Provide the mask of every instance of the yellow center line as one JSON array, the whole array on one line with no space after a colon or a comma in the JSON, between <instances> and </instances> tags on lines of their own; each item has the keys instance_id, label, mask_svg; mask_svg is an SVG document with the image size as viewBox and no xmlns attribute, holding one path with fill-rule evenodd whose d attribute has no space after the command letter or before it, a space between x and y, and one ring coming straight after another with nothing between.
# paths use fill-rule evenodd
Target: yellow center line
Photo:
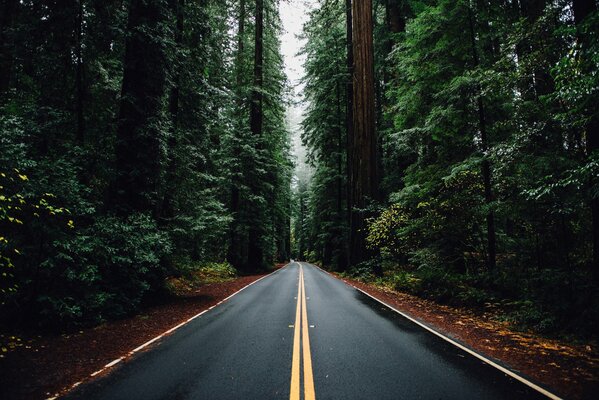
<instances>
[{"instance_id":1,"label":"yellow center line","mask_svg":"<svg viewBox=\"0 0 599 400\"><path fill-rule=\"evenodd\" d=\"M309 327L307 317L307 313L305 289L303 269L300 263L299 274L298 291L295 322L294 329L294 340L292 362L291 384L290 393L290 400L300 400L300 338L302 342L304 374L303 373L304 383L304 400L315 400L315 395L309 337ZM300 304L301 306L301 320L300 317ZM300 337L300 325L302 333Z\"/></svg>"},{"instance_id":2,"label":"yellow center line","mask_svg":"<svg viewBox=\"0 0 599 400\"><path fill-rule=\"evenodd\" d=\"M293 347L292 366L291 383L290 396L290 400L300 400L300 320L301 290L302 275L301 266L300 264L300 271L298 283L298 290L296 312L294 331L294 340Z\"/></svg>"},{"instance_id":3,"label":"yellow center line","mask_svg":"<svg viewBox=\"0 0 599 400\"><path fill-rule=\"evenodd\" d=\"M309 329L307 315L305 288L303 270L300 265L301 274L302 296L302 337L304 372L304 400L315 400L315 395L310 347L309 334Z\"/></svg>"}]
</instances>

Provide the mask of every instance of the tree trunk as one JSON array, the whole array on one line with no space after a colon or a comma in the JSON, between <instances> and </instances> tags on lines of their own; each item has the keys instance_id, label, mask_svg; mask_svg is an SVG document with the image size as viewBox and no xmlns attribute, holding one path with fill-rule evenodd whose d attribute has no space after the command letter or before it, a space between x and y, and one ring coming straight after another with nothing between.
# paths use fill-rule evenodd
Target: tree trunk
<instances>
[{"instance_id":1,"label":"tree trunk","mask_svg":"<svg viewBox=\"0 0 599 400\"><path fill-rule=\"evenodd\" d=\"M594 281L599 284L599 197L595 196L591 193L590 205L591 213L591 222L593 255L591 267L593 273ZM591 157L593 153L599 152L599 118L595 109L590 109L585 112L591 115L585 127L585 139L587 157ZM573 7L575 22L578 28L589 15L597 10L597 5L595 1L591 0L573 0ZM585 55L585 49L589 46L587 35L582 30L578 29L578 41ZM596 177L591 177L590 186L592 188L599 184L599 179Z\"/></svg>"},{"instance_id":2,"label":"tree trunk","mask_svg":"<svg viewBox=\"0 0 599 400\"><path fill-rule=\"evenodd\" d=\"M346 41L347 63L347 71L348 75L346 89L346 135L345 139L346 151L346 176L347 180L346 193L347 224L350 225L351 217L351 181L350 177L351 173L351 168L352 150L350 141L353 136L353 72L354 68L353 47L352 7L352 0L346 0L345 4L346 8ZM350 247L346 245L346 269L350 261Z\"/></svg>"},{"instance_id":3,"label":"tree trunk","mask_svg":"<svg viewBox=\"0 0 599 400\"><path fill-rule=\"evenodd\" d=\"M13 40L9 32L13 25L15 15L19 2L18 0L3 0L0 4L0 102L9 88L12 74L13 64Z\"/></svg>"},{"instance_id":4,"label":"tree trunk","mask_svg":"<svg viewBox=\"0 0 599 400\"><path fill-rule=\"evenodd\" d=\"M489 149L484 102L482 95L480 86L477 84L477 92L478 122L481 138L481 145L483 154L482 169L485 202L488 206L493 200L491 177L491 169L487 154ZM494 212L489 210L486 217L487 229L487 258L486 262L488 270L494 270L496 266L496 246L495 223ZM474 24L474 18L472 10L469 4L468 9L468 13L472 55L475 67L479 66L480 62L476 44Z\"/></svg>"},{"instance_id":5,"label":"tree trunk","mask_svg":"<svg viewBox=\"0 0 599 400\"><path fill-rule=\"evenodd\" d=\"M160 36L168 22L168 11L165 1L157 1L131 0L128 22L128 33L126 44L122 89L115 149L116 153L116 176L111 188L111 199L116 212L125 215L131 212L157 212L157 195L161 180L161 168L164 157L161 150L164 146L164 134L159 126L162 112L162 99L165 93L167 61L165 46L157 43L165 41Z\"/></svg>"},{"instance_id":6,"label":"tree trunk","mask_svg":"<svg viewBox=\"0 0 599 400\"><path fill-rule=\"evenodd\" d=\"M353 134L350 138L351 167L350 172L350 201L351 207L350 216L350 265L356 265L367 260L372 255L367 250L365 241L366 237L366 214L364 210L367 205L368 199L376 199L378 194L377 153L377 140L375 130L375 99L372 0L354 1L352 7L353 47L354 62L353 81Z\"/></svg>"},{"instance_id":7,"label":"tree trunk","mask_svg":"<svg viewBox=\"0 0 599 400\"><path fill-rule=\"evenodd\" d=\"M540 66L534 69L534 85L535 93L537 97L543 96L552 93L555 87L553 79L547 69ZM536 23L542 15L545 8L547 0L520 0L520 4L522 15L532 24ZM538 50L535 48L536 44L533 44L531 51Z\"/></svg>"},{"instance_id":8,"label":"tree trunk","mask_svg":"<svg viewBox=\"0 0 599 400\"><path fill-rule=\"evenodd\" d=\"M173 85L170 90L169 107L169 111L173 128L174 131L178 128L179 112L180 84L181 80L181 60L179 54L183 42L184 18L185 0L175 0L174 4L176 16L176 21L174 37L176 50L176 69L173 74ZM176 145L175 135L171 135L171 140L170 144Z\"/></svg>"},{"instance_id":9,"label":"tree trunk","mask_svg":"<svg viewBox=\"0 0 599 400\"><path fill-rule=\"evenodd\" d=\"M250 107L250 127L252 135L256 138L262 137L263 117L263 96L261 91L263 84L263 45L264 11L264 0L256 0L255 19L255 41L254 64L254 87L252 91L252 99ZM248 258L248 269L263 268L264 258L262 243L262 230L256 223L252 223L249 229Z\"/></svg>"},{"instance_id":10,"label":"tree trunk","mask_svg":"<svg viewBox=\"0 0 599 400\"><path fill-rule=\"evenodd\" d=\"M241 247L239 229L240 208L239 176L242 172L237 162L233 167L231 181L231 188L230 209L232 216L232 221L229 228L230 240L228 252L228 261L235 267L239 269L242 268L243 261L241 255ZM240 154L240 149L238 144L239 136L243 129L241 125L245 107L242 89L244 85L243 70L242 66L244 61L244 42L246 15L246 0L240 0L239 5L239 15L237 39L236 74L237 101L238 121L240 125L236 127L236 131L237 135L234 139L233 146L233 154Z\"/></svg>"},{"instance_id":11,"label":"tree trunk","mask_svg":"<svg viewBox=\"0 0 599 400\"><path fill-rule=\"evenodd\" d=\"M175 186L177 185L176 174L178 167L177 161L174 153L178 144L180 100L181 72L182 67L181 62L180 52L183 41L184 17L185 0L175 0L172 2L175 10L176 18L174 37L175 49L175 56L173 72L173 83L170 90L169 101L169 111L171 122L171 131L167 142L168 164L166 174L166 183L159 218L166 220L174 217L175 212L173 204L174 200Z\"/></svg>"},{"instance_id":12,"label":"tree trunk","mask_svg":"<svg viewBox=\"0 0 599 400\"><path fill-rule=\"evenodd\" d=\"M346 141L343 136L343 123L341 90L338 82L336 86L337 108L337 174L337 216L336 220L338 225L337 230L337 237L335 238L337 246L337 269L342 271L347 269L347 247L344 238L345 214L343 208L343 197L344 185L343 180L344 172L343 153L346 146Z\"/></svg>"},{"instance_id":13,"label":"tree trunk","mask_svg":"<svg viewBox=\"0 0 599 400\"><path fill-rule=\"evenodd\" d=\"M298 242L298 260L306 260L306 253L305 232L305 222L307 210L306 203L306 190L300 186L299 192L300 210L298 221L299 227L297 238Z\"/></svg>"},{"instance_id":14,"label":"tree trunk","mask_svg":"<svg viewBox=\"0 0 599 400\"><path fill-rule=\"evenodd\" d=\"M291 204L289 201L287 209L287 214L285 222L285 241L286 255L285 259L281 260L283 262L287 261L291 256Z\"/></svg>"},{"instance_id":15,"label":"tree trunk","mask_svg":"<svg viewBox=\"0 0 599 400\"><path fill-rule=\"evenodd\" d=\"M386 21L389 32L396 34L405 31L405 17L403 14L401 5L399 0L387 0L386 5Z\"/></svg>"}]
</instances>

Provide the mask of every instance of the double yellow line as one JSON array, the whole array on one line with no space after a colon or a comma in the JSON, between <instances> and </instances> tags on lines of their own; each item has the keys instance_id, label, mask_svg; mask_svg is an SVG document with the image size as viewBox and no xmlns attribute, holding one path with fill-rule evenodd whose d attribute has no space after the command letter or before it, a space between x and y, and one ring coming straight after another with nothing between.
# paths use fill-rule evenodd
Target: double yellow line
<instances>
[{"instance_id":1,"label":"double yellow line","mask_svg":"<svg viewBox=\"0 0 599 400\"><path fill-rule=\"evenodd\" d=\"M300 336L302 342L303 358L304 400L315 400L315 396L309 336L309 329L307 317L306 298L305 293L304 278L302 265L298 263L299 267L299 278L296 314L294 329L294 336L291 379L290 400L300 400ZM301 325L301 336L300 333L300 323Z\"/></svg>"}]
</instances>

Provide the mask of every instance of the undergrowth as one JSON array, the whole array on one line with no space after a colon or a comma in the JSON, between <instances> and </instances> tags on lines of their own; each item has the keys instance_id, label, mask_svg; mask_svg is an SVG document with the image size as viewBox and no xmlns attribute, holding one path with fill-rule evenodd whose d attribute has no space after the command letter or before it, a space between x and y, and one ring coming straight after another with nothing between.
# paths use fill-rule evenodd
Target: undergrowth
<instances>
[{"instance_id":1,"label":"undergrowth","mask_svg":"<svg viewBox=\"0 0 599 400\"><path fill-rule=\"evenodd\" d=\"M214 262L210 263L179 262L174 265L178 275L170 277L166 281L166 287L169 292L178 296L188 295L203 285L207 284L227 282L236 278L238 274L235 268L230 264L226 262L218 263Z\"/></svg>"},{"instance_id":2,"label":"undergrowth","mask_svg":"<svg viewBox=\"0 0 599 400\"><path fill-rule=\"evenodd\" d=\"M411 269L385 265L383 276L374 276L372 266L368 263L363 263L342 274L346 277L384 288L414 295L448 305L468 308L481 312L490 313L498 320L508 322L512 328L522 331L530 331L547 336L586 340L598 340L599 324L599 299L597 288L591 285L584 274L540 270L536 271L520 271L508 268L491 273L483 270L465 273L453 272L445 269L426 267Z\"/></svg>"}]
</instances>

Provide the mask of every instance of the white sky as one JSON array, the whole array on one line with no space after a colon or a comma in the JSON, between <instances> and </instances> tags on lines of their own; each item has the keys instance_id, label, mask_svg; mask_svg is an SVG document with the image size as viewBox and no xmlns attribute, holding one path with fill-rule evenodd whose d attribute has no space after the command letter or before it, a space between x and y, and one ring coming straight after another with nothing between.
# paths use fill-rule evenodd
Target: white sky
<instances>
[{"instance_id":1,"label":"white sky","mask_svg":"<svg viewBox=\"0 0 599 400\"><path fill-rule=\"evenodd\" d=\"M304 73L303 65L304 57L297 55L305 42L297 37L301 34L303 26L307 19L307 14L312 4L316 4L316 0L281 0L280 7L280 14L284 31L281 38L281 50L284 57L286 74L293 89L293 104L287 109L287 119L291 133L292 154L297 164L295 174L296 178L303 179L307 179L309 175L308 169L305 163L305 148L301 145L300 132L300 124L302 117L304 106L300 104L302 87L299 82Z\"/></svg>"}]
</instances>

